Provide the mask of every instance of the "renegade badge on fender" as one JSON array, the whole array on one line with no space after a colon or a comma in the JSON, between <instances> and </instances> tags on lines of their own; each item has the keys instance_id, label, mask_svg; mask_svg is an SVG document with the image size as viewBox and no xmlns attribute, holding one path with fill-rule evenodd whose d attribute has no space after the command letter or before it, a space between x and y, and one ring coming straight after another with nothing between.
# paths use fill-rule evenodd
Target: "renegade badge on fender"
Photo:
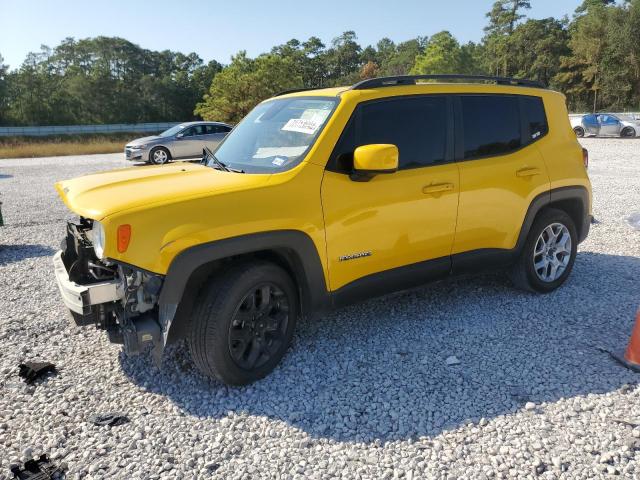
<instances>
[{"instance_id":1,"label":"renegade badge on fender","mask_svg":"<svg viewBox=\"0 0 640 480\"><path fill-rule=\"evenodd\" d=\"M256 106L202 164L179 163L99 173L55 184L62 199L80 219L67 225L66 240L54 259L56 277L64 301L78 325L95 324L132 355L149 346L159 363L166 344L185 337L195 364L204 373L232 385L248 384L270 373L285 355L298 318L368 297L410 287L454 273L507 265L514 285L541 294L562 286L572 270L578 245L587 235L590 227L591 189L586 169L588 156L578 143L569 122L564 97L532 81L493 77L405 76L366 80L351 87L288 92Z\"/></svg>"}]
</instances>

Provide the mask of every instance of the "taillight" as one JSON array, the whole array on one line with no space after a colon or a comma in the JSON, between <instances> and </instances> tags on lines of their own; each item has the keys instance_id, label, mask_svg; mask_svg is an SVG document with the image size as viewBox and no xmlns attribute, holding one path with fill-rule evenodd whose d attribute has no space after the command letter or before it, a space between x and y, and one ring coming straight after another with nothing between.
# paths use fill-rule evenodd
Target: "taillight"
<instances>
[{"instance_id":1,"label":"taillight","mask_svg":"<svg viewBox=\"0 0 640 480\"><path fill-rule=\"evenodd\" d=\"M117 248L119 253L124 253L128 248L131 236L131 225L127 224L122 225L118 226L117 233Z\"/></svg>"},{"instance_id":2,"label":"taillight","mask_svg":"<svg viewBox=\"0 0 640 480\"><path fill-rule=\"evenodd\" d=\"M582 148L583 161L585 169L588 169L589 163L589 156L588 151L586 148Z\"/></svg>"}]
</instances>

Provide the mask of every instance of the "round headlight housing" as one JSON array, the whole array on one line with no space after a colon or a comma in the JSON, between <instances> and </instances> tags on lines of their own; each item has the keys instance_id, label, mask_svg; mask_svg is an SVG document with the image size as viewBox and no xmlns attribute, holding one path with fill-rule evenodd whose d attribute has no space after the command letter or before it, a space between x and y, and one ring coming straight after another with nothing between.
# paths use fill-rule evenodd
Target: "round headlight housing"
<instances>
[{"instance_id":1,"label":"round headlight housing","mask_svg":"<svg viewBox=\"0 0 640 480\"><path fill-rule=\"evenodd\" d=\"M103 225L97 221L93 221L93 227L91 231L91 238L93 245L95 254L97 258L102 259L104 258L105 234Z\"/></svg>"}]
</instances>

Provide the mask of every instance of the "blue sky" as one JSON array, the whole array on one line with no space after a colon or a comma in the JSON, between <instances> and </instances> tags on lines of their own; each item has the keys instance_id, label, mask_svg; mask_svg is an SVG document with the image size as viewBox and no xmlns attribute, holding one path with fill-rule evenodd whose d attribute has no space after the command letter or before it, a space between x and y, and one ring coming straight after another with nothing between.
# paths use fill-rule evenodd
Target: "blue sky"
<instances>
[{"instance_id":1,"label":"blue sky","mask_svg":"<svg viewBox=\"0 0 640 480\"><path fill-rule=\"evenodd\" d=\"M102 35L123 37L145 48L157 50L169 49L186 53L194 51L207 61L213 59L227 64L231 55L244 48L252 56L269 50L272 46L294 38L303 40L313 35L320 37L325 43L346 30L355 30L361 45L375 44L379 39L386 36L397 42L418 36L428 36L441 30L449 30L461 41L480 41L486 21L485 14L490 10L493 0L398 0L323 0L319 2L306 2L299 0L242 1L168 0L143 1L129 0L0 0L0 54L12 68L19 67L28 51L37 51L42 43L53 47L67 36L81 38ZM532 18L570 16L582 0L531 0L532 8L528 14Z\"/></svg>"}]
</instances>

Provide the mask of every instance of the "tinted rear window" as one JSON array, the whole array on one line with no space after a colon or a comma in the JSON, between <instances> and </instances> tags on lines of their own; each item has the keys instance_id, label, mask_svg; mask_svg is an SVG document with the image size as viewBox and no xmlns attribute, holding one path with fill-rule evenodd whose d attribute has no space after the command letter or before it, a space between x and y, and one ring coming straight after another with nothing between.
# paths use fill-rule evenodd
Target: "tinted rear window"
<instances>
[{"instance_id":1,"label":"tinted rear window","mask_svg":"<svg viewBox=\"0 0 640 480\"><path fill-rule=\"evenodd\" d=\"M353 165L353 151L359 146L371 144L395 144L399 151L399 168L404 169L421 167L444 161L446 153L447 119L446 97L433 97L413 97L371 102L359 106L336 146L332 159L333 168L342 171L350 171Z\"/></svg>"},{"instance_id":2,"label":"tinted rear window","mask_svg":"<svg viewBox=\"0 0 640 480\"><path fill-rule=\"evenodd\" d=\"M521 147L520 117L519 112L518 97L512 96L485 95L480 96L461 96L464 136L464 158L467 159L506 154Z\"/></svg>"},{"instance_id":3,"label":"tinted rear window","mask_svg":"<svg viewBox=\"0 0 640 480\"><path fill-rule=\"evenodd\" d=\"M532 142L542 137L548 133L548 125L543 102L541 98L537 97L521 97L522 102L523 112L525 117L525 121L528 126L528 142Z\"/></svg>"}]
</instances>

